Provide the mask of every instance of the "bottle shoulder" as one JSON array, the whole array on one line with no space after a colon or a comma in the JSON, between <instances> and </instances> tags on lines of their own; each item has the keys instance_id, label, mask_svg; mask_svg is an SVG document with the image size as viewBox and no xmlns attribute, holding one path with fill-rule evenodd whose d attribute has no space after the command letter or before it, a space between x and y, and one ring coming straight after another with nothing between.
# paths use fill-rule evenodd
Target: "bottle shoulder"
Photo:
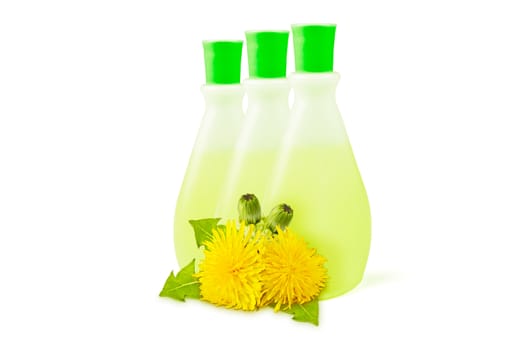
<instances>
[{"instance_id":1,"label":"bottle shoulder","mask_svg":"<svg viewBox=\"0 0 523 350\"><path fill-rule=\"evenodd\" d=\"M290 75L289 79L294 82L307 81L313 82L332 81L337 82L341 77L340 73L336 72L313 73L295 72Z\"/></svg>"},{"instance_id":2,"label":"bottle shoulder","mask_svg":"<svg viewBox=\"0 0 523 350\"><path fill-rule=\"evenodd\" d=\"M276 98L276 99L288 96L290 91L290 81L285 78L266 78L262 79L246 79L243 83L246 94L248 97L256 99L257 98L261 98L265 100L268 98Z\"/></svg>"},{"instance_id":3,"label":"bottle shoulder","mask_svg":"<svg viewBox=\"0 0 523 350\"><path fill-rule=\"evenodd\" d=\"M290 83L296 95L305 95L309 98L314 98L318 96L323 96L334 95L340 78L339 73L333 72L328 73L295 73L290 76Z\"/></svg>"},{"instance_id":4,"label":"bottle shoulder","mask_svg":"<svg viewBox=\"0 0 523 350\"><path fill-rule=\"evenodd\" d=\"M205 101L209 103L216 102L226 101L227 102L237 102L242 100L244 96L245 92L244 87L240 84L206 84L201 87L201 92L204 97Z\"/></svg>"}]
</instances>

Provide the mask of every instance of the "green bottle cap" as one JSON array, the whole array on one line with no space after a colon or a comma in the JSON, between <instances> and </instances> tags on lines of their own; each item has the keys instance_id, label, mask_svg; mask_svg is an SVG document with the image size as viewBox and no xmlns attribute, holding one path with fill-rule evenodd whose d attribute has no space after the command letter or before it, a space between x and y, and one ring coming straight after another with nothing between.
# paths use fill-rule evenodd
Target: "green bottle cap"
<instances>
[{"instance_id":1,"label":"green bottle cap","mask_svg":"<svg viewBox=\"0 0 523 350\"><path fill-rule=\"evenodd\" d=\"M336 25L332 24L320 24L318 25L293 25L292 28L294 45L295 61L295 68L296 72L333 72L333 58L334 44Z\"/></svg>"},{"instance_id":2,"label":"green bottle cap","mask_svg":"<svg viewBox=\"0 0 523 350\"><path fill-rule=\"evenodd\" d=\"M248 31L246 34L246 40L248 56L249 74L250 78L284 78L286 74L287 52L289 31Z\"/></svg>"},{"instance_id":3,"label":"green bottle cap","mask_svg":"<svg viewBox=\"0 0 523 350\"><path fill-rule=\"evenodd\" d=\"M206 77L206 84L236 84L240 83L241 62L242 48L243 41L204 41L203 43Z\"/></svg>"}]
</instances>

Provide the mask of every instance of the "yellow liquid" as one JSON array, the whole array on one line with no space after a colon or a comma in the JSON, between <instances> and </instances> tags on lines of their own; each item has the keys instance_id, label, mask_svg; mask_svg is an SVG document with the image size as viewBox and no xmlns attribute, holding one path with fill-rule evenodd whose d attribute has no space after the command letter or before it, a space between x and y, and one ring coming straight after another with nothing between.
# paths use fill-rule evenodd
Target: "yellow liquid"
<instances>
[{"instance_id":1,"label":"yellow liquid","mask_svg":"<svg viewBox=\"0 0 523 350\"><path fill-rule=\"evenodd\" d=\"M238 220L238 201L242 194L252 193L257 196L262 207L262 211L263 215L267 215L269 210L278 203L267 203L264 197L267 189L267 184L273 173L277 154L276 150L268 150L266 151L261 150L257 151L252 151L245 154L237 161L232 166L232 173L229 174L226 187L216 211L216 216L225 219L233 219Z\"/></svg>"},{"instance_id":2,"label":"yellow liquid","mask_svg":"<svg viewBox=\"0 0 523 350\"><path fill-rule=\"evenodd\" d=\"M326 265L329 277L326 287L320 296L320 299L328 299L342 294L354 288L362 279L370 249L370 213L367 195L349 144L335 146L323 146L307 148L298 148L291 150L287 158L287 162L275 176L275 185L271 190L270 200L274 203L285 202L294 209L294 217L289 227L300 235L327 260Z\"/></svg>"},{"instance_id":3,"label":"yellow liquid","mask_svg":"<svg viewBox=\"0 0 523 350\"><path fill-rule=\"evenodd\" d=\"M232 150L226 151L209 151L193 157L187 169L182 187L179 194L176 207L174 223L174 237L176 256L180 267L186 266L193 258L201 258L201 253L196 244L192 227L188 221L190 220L214 217L215 208L228 172L232 154Z\"/></svg>"}]
</instances>

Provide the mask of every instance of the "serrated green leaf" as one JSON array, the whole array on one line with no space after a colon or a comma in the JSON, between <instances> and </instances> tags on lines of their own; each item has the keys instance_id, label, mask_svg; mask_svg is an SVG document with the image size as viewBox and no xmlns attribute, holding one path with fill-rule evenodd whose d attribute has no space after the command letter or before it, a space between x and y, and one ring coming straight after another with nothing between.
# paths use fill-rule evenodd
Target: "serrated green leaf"
<instances>
[{"instance_id":1,"label":"serrated green leaf","mask_svg":"<svg viewBox=\"0 0 523 350\"><path fill-rule=\"evenodd\" d=\"M200 285L198 280L194 277L195 269L195 260L193 259L187 266L180 270L176 276L171 272L165 283L160 295L162 297L167 297L184 302L186 297L198 299L200 298Z\"/></svg>"},{"instance_id":2,"label":"serrated green leaf","mask_svg":"<svg viewBox=\"0 0 523 350\"><path fill-rule=\"evenodd\" d=\"M220 218L207 218L209 219L189 220L189 222L194 230L196 242L198 247L202 246L204 242L211 239L212 235L212 229L216 228Z\"/></svg>"},{"instance_id":3,"label":"serrated green leaf","mask_svg":"<svg viewBox=\"0 0 523 350\"><path fill-rule=\"evenodd\" d=\"M317 298L305 304L297 304L293 305L290 309L284 310L283 311L289 314L293 314L293 320L300 322L306 322L311 323L317 326L319 325L319 303Z\"/></svg>"}]
</instances>

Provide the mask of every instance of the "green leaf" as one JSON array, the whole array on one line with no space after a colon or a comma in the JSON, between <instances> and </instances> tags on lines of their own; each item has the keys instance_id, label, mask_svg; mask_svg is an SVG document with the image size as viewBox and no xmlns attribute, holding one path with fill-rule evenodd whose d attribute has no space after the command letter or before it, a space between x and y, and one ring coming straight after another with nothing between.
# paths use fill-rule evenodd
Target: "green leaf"
<instances>
[{"instance_id":1,"label":"green leaf","mask_svg":"<svg viewBox=\"0 0 523 350\"><path fill-rule=\"evenodd\" d=\"M189 220L189 222L192 226L194 230L196 242L198 247L202 246L204 242L212 238L212 229L218 228L216 227L221 218L207 218L209 219Z\"/></svg>"},{"instance_id":2,"label":"green leaf","mask_svg":"<svg viewBox=\"0 0 523 350\"><path fill-rule=\"evenodd\" d=\"M160 297L167 297L184 302L186 297L198 299L200 298L200 289L198 280L194 277L195 269L195 260L193 259L187 266L180 270L176 276L171 272L165 283L164 287L160 293Z\"/></svg>"},{"instance_id":3,"label":"green leaf","mask_svg":"<svg viewBox=\"0 0 523 350\"><path fill-rule=\"evenodd\" d=\"M284 310L283 311L289 314L293 314L293 320L300 322L306 322L311 323L317 326L319 325L319 303L317 298L305 304L297 304L293 305L290 309Z\"/></svg>"}]
</instances>

